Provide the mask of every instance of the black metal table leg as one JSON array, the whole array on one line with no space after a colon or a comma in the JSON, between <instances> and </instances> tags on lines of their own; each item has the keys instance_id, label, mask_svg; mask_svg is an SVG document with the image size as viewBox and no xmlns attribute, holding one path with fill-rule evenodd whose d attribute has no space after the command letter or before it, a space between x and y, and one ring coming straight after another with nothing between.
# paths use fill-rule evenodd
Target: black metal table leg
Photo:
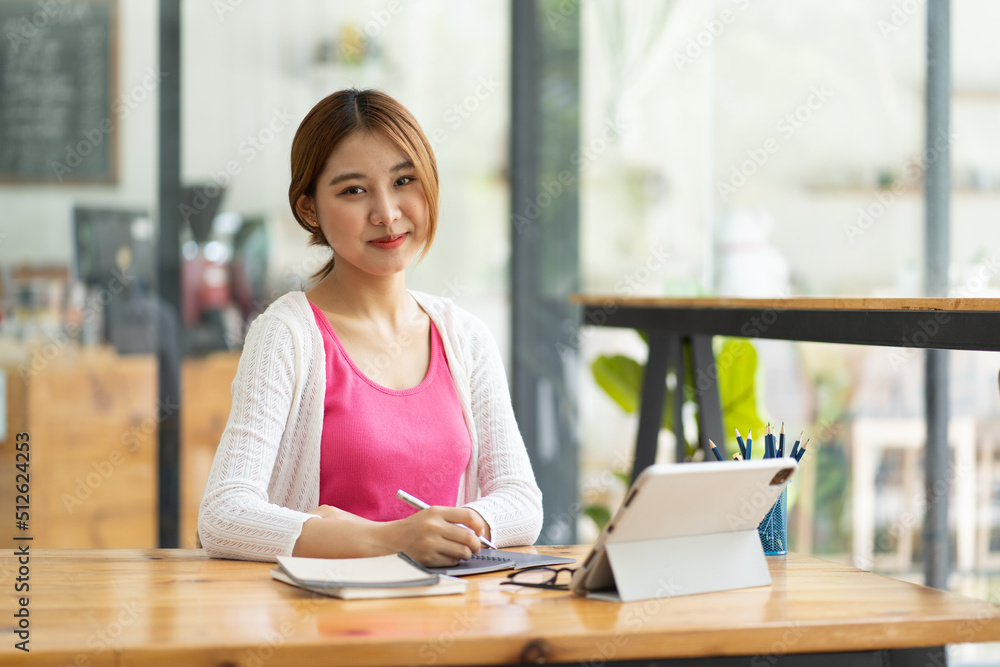
<instances>
[{"instance_id":1,"label":"black metal table leg","mask_svg":"<svg viewBox=\"0 0 1000 667\"><path fill-rule=\"evenodd\" d=\"M695 335L690 337L693 363L693 377L697 395L699 434L700 445L705 451L706 460L714 460L708 440L714 441L724 456L726 452L718 380L718 376L714 354L712 348L712 336L704 335Z\"/></svg>"},{"instance_id":2,"label":"black metal table leg","mask_svg":"<svg viewBox=\"0 0 1000 667\"><path fill-rule=\"evenodd\" d=\"M632 482L642 470L655 462L657 450L658 436L662 420L662 414L666 390L666 378L669 358L670 334L652 333L649 337L649 354L644 374L640 406L639 421L632 475Z\"/></svg>"}]
</instances>

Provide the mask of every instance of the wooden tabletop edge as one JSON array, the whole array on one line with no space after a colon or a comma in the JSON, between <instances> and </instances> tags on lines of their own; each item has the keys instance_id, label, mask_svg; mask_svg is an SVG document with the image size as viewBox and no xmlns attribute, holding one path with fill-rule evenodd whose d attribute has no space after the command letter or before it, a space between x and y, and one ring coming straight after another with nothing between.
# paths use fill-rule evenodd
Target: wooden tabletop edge
<instances>
[{"instance_id":1,"label":"wooden tabletop edge","mask_svg":"<svg viewBox=\"0 0 1000 667\"><path fill-rule=\"evenodd\" d=\"M632 307L645 308L705 308L738 309L809 310L855 310L985 312L1000 311L1000 298L984 297L965 297L945 298L923 297L843 297L734 298L728 297L624 297L620 295L573 293L568 296L569 303L591 307L599 307L607 309Z\"/></svg>"}]
</instances>

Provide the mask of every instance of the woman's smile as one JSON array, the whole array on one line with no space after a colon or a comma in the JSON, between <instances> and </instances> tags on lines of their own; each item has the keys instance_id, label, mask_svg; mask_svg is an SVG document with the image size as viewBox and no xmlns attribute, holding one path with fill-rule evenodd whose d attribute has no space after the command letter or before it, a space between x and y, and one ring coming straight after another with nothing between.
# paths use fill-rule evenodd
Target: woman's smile
<instances>
[{"instance_id":1,"label":"woman's smile","mask_svg":"<svg viewBox=\"0 0 1000 667\"><path fill-rule=\"evenodd\" d=\"M369 244L381 250L391 250L397 248L403 244L409 233L400 233L402 234L387 235L371 241L370 240Z\"/></svg>"}]
</instances>

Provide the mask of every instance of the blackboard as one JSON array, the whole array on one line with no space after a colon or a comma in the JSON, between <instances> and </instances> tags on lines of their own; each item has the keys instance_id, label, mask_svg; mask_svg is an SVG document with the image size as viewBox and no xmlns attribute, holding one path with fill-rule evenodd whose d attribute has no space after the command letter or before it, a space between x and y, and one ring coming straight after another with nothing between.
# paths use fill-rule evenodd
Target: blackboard
<instances>
[{"instance_id":1,"label":"blackboard","mask_svg":"<svg viewBox=\"0 0 1000 667\"><path fill-rule=\"evenodd\" d=\"M116 0L1 0L0 5L0 182L71 183L89 182L110 183L116 180L116 130L118 118L112 109L115 81Z\"/></svg>"}]
</instances>

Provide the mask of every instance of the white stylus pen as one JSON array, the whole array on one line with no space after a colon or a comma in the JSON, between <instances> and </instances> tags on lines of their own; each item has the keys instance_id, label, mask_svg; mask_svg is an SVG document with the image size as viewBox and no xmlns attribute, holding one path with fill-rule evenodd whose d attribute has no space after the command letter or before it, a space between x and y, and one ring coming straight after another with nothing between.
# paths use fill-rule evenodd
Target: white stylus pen
<instances>
[{"instance_id":1,"label":"white stylus pen","mask_svg":"<svg viewBox=\"0 0 1000 667\"><path fill-rule=\"evenodd\" d=\"M427 509L431 506L423 501L400 489L395 496L419 510ZM483 536L477 535L479 540L482 545L492 549L498 548L489 540ZM471 531L472 529L460 523L455 524Z\"/></svg>"}]
</instances>

